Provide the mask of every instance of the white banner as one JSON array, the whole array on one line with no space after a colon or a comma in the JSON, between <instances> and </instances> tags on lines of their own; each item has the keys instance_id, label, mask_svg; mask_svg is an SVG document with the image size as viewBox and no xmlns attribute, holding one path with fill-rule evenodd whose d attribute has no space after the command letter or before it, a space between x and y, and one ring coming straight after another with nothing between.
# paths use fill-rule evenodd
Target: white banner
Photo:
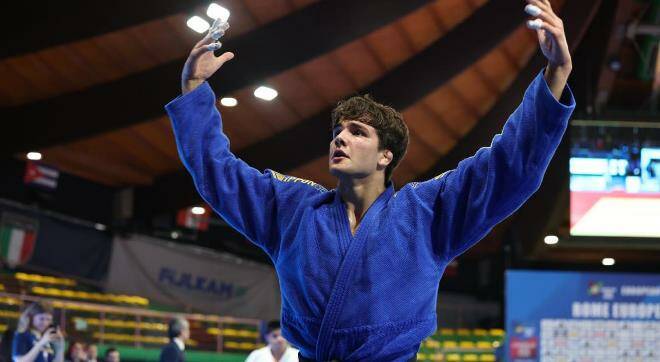
<instances>
[{"instance_id":1,"label":"white banner","mask_svg":"<svg viewBox=\"0 0 660 362\"><path fill-rule=\"evenodd\" d=\"M266 320L279 319L280 305L280 296L279 287L274 269L263 265L243 260L236 257L192 246L185 246L145 236L136 235L129 238L115 237L107 284L108 292L131 294L143 296L157 303L173 306L186 310L236 317L255 318Z\"/></svg>"}]
</instances>

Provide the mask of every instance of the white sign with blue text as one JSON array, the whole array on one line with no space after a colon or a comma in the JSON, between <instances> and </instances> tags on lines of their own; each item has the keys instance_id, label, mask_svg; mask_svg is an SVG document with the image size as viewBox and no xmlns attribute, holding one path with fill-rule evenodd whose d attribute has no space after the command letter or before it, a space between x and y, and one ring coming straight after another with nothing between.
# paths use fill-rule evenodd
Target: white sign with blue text
<instances>
[{"instance_id":1,"label":"white sign with blue text","mask_svg":"<svg viewBox=\"0 0 660 362\"><path fill-rule=\"evenodd\" d=\"M129 238L116 237L113 243L113 250L107 284L108 291L144 296L157 303L194 311L237 317L254 318L267 320L279 318L280 306L280 296L278 284L274 269L267 266L246 261L230 255L222 254L206 249L177 244L145 236L136 235Z\"/></svg>"}]
</instances>

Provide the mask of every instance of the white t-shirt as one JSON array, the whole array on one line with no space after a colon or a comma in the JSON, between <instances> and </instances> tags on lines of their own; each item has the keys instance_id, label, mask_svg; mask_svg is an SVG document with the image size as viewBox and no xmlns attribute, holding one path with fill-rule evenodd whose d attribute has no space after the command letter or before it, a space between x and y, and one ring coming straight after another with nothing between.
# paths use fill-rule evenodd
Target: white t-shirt
<instances>
[{"instance_id":1,"label":"white t-shirt","mask_svg":"<svg viewBox=\"0 0 660 362\"><path fill-rule=\"evenodd\" d=\"M272 354L269 346L265 346L250 353L245 362L274 362L276 361ZM288 347L279 362L298 362L298 350L292 347Z\"/></svg>"},{"instance_id":2,"label":"white t-shirt","mask_svg":"<svg viewBox=\"0 0 660 362\"><path fill-rule=\"evenodd\" d=\"M176 337L172 340L174 340L180 350L183 351L185 350L185 344L180 338Z\"/></svg>"}]
</instances>

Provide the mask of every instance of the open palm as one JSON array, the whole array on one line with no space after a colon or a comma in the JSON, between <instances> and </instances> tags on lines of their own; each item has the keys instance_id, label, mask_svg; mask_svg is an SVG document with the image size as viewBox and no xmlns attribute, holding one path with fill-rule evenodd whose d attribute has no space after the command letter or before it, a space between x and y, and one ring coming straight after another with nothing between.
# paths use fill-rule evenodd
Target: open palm
<instances>
[{"instance_id":1,"label":"open palm","mask_svg":"<svg viewBox=\"0 0 660 362\"><path fill-rule=\"evenodd\" d=\"M205 81L210 77L226 62L233 58L234 54L230 52L226 52L217 58L214 53L214 41L210 35L207 35L194 46L184 66L182 73L182 89L183 93L187 93Z\"/></svg>"}]
</instances>

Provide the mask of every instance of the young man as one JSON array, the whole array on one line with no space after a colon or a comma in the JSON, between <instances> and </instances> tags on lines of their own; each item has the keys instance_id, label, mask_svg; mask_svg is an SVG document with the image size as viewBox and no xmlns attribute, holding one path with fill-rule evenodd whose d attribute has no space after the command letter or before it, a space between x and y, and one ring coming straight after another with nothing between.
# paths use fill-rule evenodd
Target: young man
<instances>
[{"instance_id":1,"label":"young man","mask_svg":"<svg viewBox=\"0 0 660 362\"><path fill-rule=\"evenodd\" d=\"M271 257L279 277L282 295L282 331L285 338L300 351L301 360L384 361L414 361L421 342L436 329L436 301L439 281L447 264L487 234L492 227L519 208L538 188L554 151L559 144L575 103L566 85L571 68L571 60L561 21L553 12L548 0L529 0L526 10L537 17L529 26L537 29L541 48L549 64L529 86L519 107L510 117L501 135L495 136L491 145L460 163L457 168L427 181L407 184L396 193L388 177L404 155L407 142L407 129L398 112L363 97L352 98L340 104L333 114L333 137L329 146L329 168L338 180L337 188L329 191L314 183L267 170L261 174L230 153L228 138L222 133L220 116L215 106L216 98L206 80L234 55L228 52L216 58L211 51L212 38L206 37L194 47L184 67L182 78L183 95L166 106L172 122L180 155L202 197L232 226L261 248Z\"/></svg>"},{"instance_id":2,"label":"young man","mask_svg":"<svg viewBox=\"0 0 660 362\"><path fill-rule=\"evenodd\" d=\"M249 354L245 362L298 362L298 350L291 347L286 339L282 335L279 321L272 321L267 324L264 338L267 344L266 346L253 351Z\"/></svg>"}]
</instances>

